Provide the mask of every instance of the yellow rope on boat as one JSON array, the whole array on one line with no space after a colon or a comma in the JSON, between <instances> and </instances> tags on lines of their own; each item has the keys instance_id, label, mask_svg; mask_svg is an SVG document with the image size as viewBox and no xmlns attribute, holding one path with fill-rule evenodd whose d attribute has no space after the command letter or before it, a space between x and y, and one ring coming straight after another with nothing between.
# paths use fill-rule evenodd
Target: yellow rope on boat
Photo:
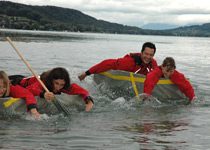
<instances>
[{"instance_id":1,"label":"yellow rope on boat","mask_svg":"<svg viewBox=\"0 0 210 150\"><path fill-rule=\"evenodd\" d=\"M13 102L17 102L17 101L21 99L19 98L11 98L11 99L3 103L5 107L9 107Z\"/></svg>"},{"instance_id":2,"label":"yellow rope on boat","mask_svg":"<svg viewBox=\"0 0 210 150\"><path fill-rule=\"evenodd\" d=\"M132 72L130 72L130 77L133 87L133 88L138 100L140 100L140 96L139 98L138 94L139 96L138 92L135 82L134 77Z\"/></svg>"},{"instance_id":3,"label":"yellow rope on boat","mask_svg":"<svg viewBox=\"0 0 210 150\"><path fill-rule=\"evenodd\" d=\"M126 76L114 75L108 72L103 72L99 74L102 74L109 77L113 79L120 80L132 81L131 82L133 81L131 80L136 81L134 82L139 82L144 83L144 82L146 78L145 76L145 78L141 77L134 77L134 75L132 79L130 77ZM160 79L157 84L174 84L170 79L166 79L162 80ZM188 78L187 81L190 81Z\"/></svg>"}]
</instances>

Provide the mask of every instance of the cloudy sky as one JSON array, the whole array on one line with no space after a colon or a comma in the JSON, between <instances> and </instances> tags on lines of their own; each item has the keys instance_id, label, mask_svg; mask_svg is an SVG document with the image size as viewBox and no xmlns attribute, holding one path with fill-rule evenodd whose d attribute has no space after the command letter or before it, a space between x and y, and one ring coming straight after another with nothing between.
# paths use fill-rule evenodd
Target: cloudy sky
<instances>
[{"instance_id":1,"label":"cloudy sky","mask_svg":"<svg viewBox=\"0 0 210 150\"><path fill-rule=\"evenodd\" d=\"M118 23L125 25L137 26L140 27L146 24L151 23L161 23L172 24L181 26L189 24L195 24L210 23L210 0L9 0L9 1L33 5L50 5L74 9L78 10L97 19L99 19L111 22Z\"/></svg>"}]
</instances>

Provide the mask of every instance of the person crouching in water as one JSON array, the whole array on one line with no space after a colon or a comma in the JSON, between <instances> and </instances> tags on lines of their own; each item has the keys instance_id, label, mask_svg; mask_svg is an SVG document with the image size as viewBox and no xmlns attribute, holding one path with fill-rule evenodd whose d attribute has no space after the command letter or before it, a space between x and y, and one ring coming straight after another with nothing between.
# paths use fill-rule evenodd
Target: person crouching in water
<instances>
[{"instance_id":1,"label":"person crouching in water","mask_svg":"<svg viewBox=\"0 0 210 150\"><path fill-rule=\"evenodd\" d=\"M41 116L38 112L37 109L37 105L36 100L34 96L31 92L24 88L18 85L14 86L11 83L10 85L10 81L7 75L4 71L0 70L0 98L8 97L19 98L24 98L26 100L27 108L31 115L32 116L38 119L42 117Z\"/></svg>"},{"instance_id":2,"label":"person crouching in water","mask_svg":"<svg viewBox=\"0 0 210 150\"><path fill-rule=\"evenodd\" d=\"M61 94L61 92L65 93L69 95L79 95L82 97L86 104L86 111L90 111L92 108L94 103L93 100L89 94L89 92L83 88L78 85L74 83L71 84L71 83L68 71L65 68L59 67L55 68L53 68L53 69L46 72L43 72L40 76L40 78L46 86L50 92L46 92L38 81L35 77L23 78L25 79L20 80L18 84L24 87L30 91L34 96L39 96L42 98L44 98L50 100L54 100L54 94Z\"/></svg>"},{"instance_id":3,"label":"person crouching in water","mask_svg":"<svg viewBox=\"0 0 210 150\"><path fill-rule=\"evenodd\" d=\"M191 102L195 100L196 98L194 92L194 90L190 83L186 80L184 75L176 70L176 66L175 61L172 57L166 57L163 62L162 65L157 67L151 72L146 75L146 79L144 83L144 93L151 94L153 89L161 77L166 78L170 78L172 82L176 84L181 91L191 100Z\"/></svg>"}]
</instances>

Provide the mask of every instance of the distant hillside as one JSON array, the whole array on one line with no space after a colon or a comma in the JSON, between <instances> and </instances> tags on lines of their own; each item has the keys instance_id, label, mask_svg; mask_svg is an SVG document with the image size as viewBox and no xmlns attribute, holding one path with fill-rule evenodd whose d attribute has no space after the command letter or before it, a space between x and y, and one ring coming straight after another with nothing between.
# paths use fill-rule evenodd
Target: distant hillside
<instances>
[{"instance_id":1,"label":"distant hillside","mask_svg":"<svg viewBox=\"0 0 210 150\"><path fill-rule=\"evenodd\" d=\"M84 32L112 33L125 34L132 34L153 35L157 35L180 36L201 36L210 37L210 23L205 24L201 25L191 26L165 30L146 30L136 27L123 25L115 23L112 23L94 18L83 13L77 10L52 6L34 6L15 3L7 1L0 1L0 28L18 29L33 30L61 31Z\"/></svg>"},{"instance_id":2,"label":"distant hillside","mask_svg":"<svg viewBox=\"0 0 210 150\"><path fill-rule=\"evenodd\" d=\"M58 7L52 6L35 6L27 5L5 1L0 1L0 27L19 29L40 30L52 30L61 31L68 30L66 31L95 32L118 33L141 34L142 30L140 28L134 27L125 26L120 24L107 22L108 21L98 20L90 16L86 15L81 12L76 10Z\"/></svg>"},{"instance_id":3,"label":"distant hillside","mask_svg":"<svg viewBox=\"0 0 210 150\"><path fill-rule=\"evenodd\" d=\"M168 24L158 23L150 23L142 26L140 27L143 29L158 30L173 29L178 27L180 26Z\"/></svg>"},{"instance_id":4,"label":"distant hillside","mask_svg":"<svg viewBox=\"0 0 210 150\"><path fill-rule=\"evenodd\" d=\"M177 28L169 30L172 34L173 32L173 35L182 36L195 36L206 37L210 37L210 23L208 23L201 25L197 25L182 27Z\"/></svg>"}]
</instances>

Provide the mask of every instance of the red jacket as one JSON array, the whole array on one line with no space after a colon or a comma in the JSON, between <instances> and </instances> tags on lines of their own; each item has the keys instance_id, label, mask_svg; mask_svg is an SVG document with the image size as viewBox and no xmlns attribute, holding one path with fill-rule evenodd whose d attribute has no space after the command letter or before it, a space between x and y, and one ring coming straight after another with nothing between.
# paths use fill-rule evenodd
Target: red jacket
<instances>
[{"instance_id":1,"label":"red jacket","mask_svg":"<svg viewBox=\"0 0 210 150\"><path fill-rule=\"evenodd\" d=\"M105 60L98 64L92 67L86 72L88 75L91 74L95 74L106 71L111 69L116 70L120 70L142 74L146 75L148 72L149 69L149 72L156 67L157 67L157 63L155 59L151 59L153 60L148 64L144 64L141 59L141 54L139 53L131 53L129 54L128 54L122 58L114 59L109 59Z\"/></svg>"},{"instance_id":2,"label":"red jacket","mask_svg":"<svg viewBox=\"0 0 210 150\"><path fill-rule=\"evenodd\" d=\"M41 95L43 94L44 90L40 83L39 83L35 77L31 77L29 78L25 78L20 81L20 85L24 87L30 91L34 96L39 96L43 97ZM88 95L89 97L89 92L83 88L78 85L74 83L72 83L68 91L63 89L60 91L69 95L80 95L84 100L87 105L86 97L87 98ZM56 94L61 94L59 93L53 93Z\"/></svg>"},{"instance_id":3,"label":"red jacket","mask_svg":"<svg viewBox=\"0 0 210 150\"><path fill-rule=\"evenodd\" d=\"M31 92L24 88L18 85L14 86L11 84L10 85L10 95L9 95L10 97L19 98L25 98L28 109L29 110L32 108L37 108L37 104L36 100L34 96Z\"/></svg>"},{"instance_id":4,"label":"red jacket","mask_svg":"<svg viewBox=\"0 0 210 150\"><path fill-rule=\"evenodd\" d=\"M194 90L190 83L191 82L189 82L185 79L184 75L175 70L173 74L172 74L170 78L172 82L176 84L181 91L191 100L195 97ZM160 67L161 66L157 67L151 72L147 74L146 79L144 83L144 93L146 93L151 94L153 89L159 80L160 76L161 78L163 74L162 73L162 69L161 71Z\"/></svg>"}]
</instances>

